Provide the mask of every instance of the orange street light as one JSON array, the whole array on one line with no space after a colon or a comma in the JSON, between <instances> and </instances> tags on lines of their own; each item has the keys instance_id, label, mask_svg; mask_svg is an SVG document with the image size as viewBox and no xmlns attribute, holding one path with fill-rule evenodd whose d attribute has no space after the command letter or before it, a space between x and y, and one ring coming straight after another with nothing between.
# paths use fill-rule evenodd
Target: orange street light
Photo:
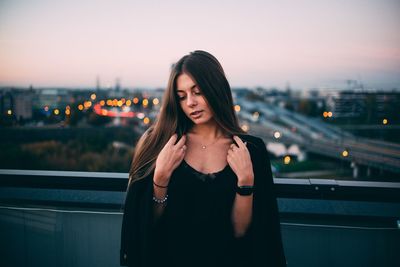
<instances>
[{"instance_id":1,"label":"orange street light","mask_svg":"<svg viewBox=\"0 0 400 267\"><path fill-rule=\"evenodd\" d=\"M289 156L285 156L284 159L284 164L287 165L290 163L291 159L291 157Z\"/></svg>"}]
</instances>

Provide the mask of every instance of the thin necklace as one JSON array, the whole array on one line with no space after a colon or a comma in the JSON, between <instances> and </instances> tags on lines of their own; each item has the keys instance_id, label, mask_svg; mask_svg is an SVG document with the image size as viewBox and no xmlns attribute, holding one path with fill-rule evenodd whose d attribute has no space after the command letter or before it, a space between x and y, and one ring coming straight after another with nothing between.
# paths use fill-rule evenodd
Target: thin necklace
<instances>
[{"instance_id":1,"label":"thin necklace","mask_svg":"<svg viewBox=\"0 0 400 267\"><path fill-rule=\"evenodd\" d=\"M203 150L207 148L207 147L212 145L216 143L223 135L221 135L215 139L212 143L206 145L202 144L201 145L201 146Z\"/></svg>"}]
</instances>

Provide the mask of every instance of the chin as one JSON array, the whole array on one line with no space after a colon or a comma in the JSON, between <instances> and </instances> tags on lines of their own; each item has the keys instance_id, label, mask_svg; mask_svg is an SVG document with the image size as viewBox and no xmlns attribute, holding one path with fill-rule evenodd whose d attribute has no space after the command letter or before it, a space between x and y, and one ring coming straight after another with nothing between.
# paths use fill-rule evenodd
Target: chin
<instances>
[{"instance_id":1,"label":"chin","mask_svg":"<svg viewBox=\"0 0 400 267\"><path fill-rule=\"evenodd\" d=\"M203 116L197 119L193 119L190 115L191 114L186 114L187 117L191 120L193 124L197 125L209 123L212 119L212 116L209 116L209 114L203 114L207 116Z\"/></svg>"},{"instance_id":2,"label":"chin","mask_svg":"<svg viewBox=\"0 0 400 267\"><path fill-rule=\"evenodd\" d=\"M203 118L199 120L192 120L193 123L197 125L204 124L206 124L210 122L212 120L210 119L203 119Z\"/></svg>"}]
</instances>

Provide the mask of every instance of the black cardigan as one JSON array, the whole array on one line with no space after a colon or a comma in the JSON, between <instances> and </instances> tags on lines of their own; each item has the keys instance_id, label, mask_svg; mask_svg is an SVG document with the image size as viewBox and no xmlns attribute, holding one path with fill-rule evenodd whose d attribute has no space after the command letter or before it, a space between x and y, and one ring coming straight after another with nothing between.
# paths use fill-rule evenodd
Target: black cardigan
<instances>
[{"instance_id":1,"label":"black cardigan","mask_svg":"<svg viewBox=\"0 0 400 267\"><path fill-rule=\"evenodd\" d=\"M138 267L165 266L181 267L186 266L240 266L244 267L259 266L286 266L282 242L276 198L274 193L272 176L270 163L264 142L259 138L249 135L241 135L240 138L247 143L253 165L255 191L253 197L253 210L252 221L244 236L236 239L233 234L233 228L230 217L235 196L236 176L228 165L221 171L212 175L199 177L194 169L184 162L173 172L168 189L168 202L161 217L154 224L153 215L153 189L152 180L153 174L131 184L127 189L121 233L120 264L124 266Z\"/></svg>"}]
</instances>

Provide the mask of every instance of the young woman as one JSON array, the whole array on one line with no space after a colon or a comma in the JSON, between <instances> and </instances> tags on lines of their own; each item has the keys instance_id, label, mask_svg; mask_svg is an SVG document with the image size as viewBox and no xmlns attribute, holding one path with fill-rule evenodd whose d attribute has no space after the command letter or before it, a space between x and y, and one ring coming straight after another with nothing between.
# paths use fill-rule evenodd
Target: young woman
<instances>
[{"instance_id":1,"label":"young woman","mask_svg":"<svg viewBox=\"0 0 400 267\"><path fill-rule=\"evenodd\" d=\"M276 199L274 192L270 163L264 142L259 138L244 133L240 128L233 106L231 90L222 67L215 57L205 51L195 51L180 59L172 68L160 113L156 121L141 137L136 147L131 167L125 204L121 234L121 265L137 267L159 266L188 267L219 267L286 266L282 243Z\"/></svg>"}]
</instances>

